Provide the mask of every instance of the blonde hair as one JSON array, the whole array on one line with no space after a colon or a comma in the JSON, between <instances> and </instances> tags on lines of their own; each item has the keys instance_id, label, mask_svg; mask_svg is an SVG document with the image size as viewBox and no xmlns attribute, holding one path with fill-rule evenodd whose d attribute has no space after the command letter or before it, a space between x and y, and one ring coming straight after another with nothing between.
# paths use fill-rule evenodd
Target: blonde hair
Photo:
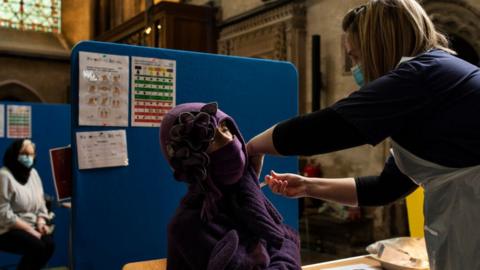
<instances>
[{"instance_id":1,"label":"blonde hair","mask_svg":"<svg viewBox=\"0 0 480 270\"><path fill-rule=\"evenodd\" d=\"M34 151L36 150L35 144L30 140L28 139L24 139L21 146L20 151L20 152L24 151L27 147L31 145Z\"/></svg>"},{"instance_id":2,"label":"blonde hair","mask_svg":"<svg viewBox=\"0 0 480 270\"><path fill-rule=\"evenodd\" d=\"M402 56L415 56L428 50L434 48L441 49L454 54L455 52L448 48L448 41L445 36L437 31L432 22L424 10L416 0L371 0L367 3L351 10L345 15L342 25L343 30L349 34L351 44L355 47L359 49L361 66L364 76L365 81L369 82L378 78L384 75L389 71L395 68Z\"/></svg>"}]
</instances>

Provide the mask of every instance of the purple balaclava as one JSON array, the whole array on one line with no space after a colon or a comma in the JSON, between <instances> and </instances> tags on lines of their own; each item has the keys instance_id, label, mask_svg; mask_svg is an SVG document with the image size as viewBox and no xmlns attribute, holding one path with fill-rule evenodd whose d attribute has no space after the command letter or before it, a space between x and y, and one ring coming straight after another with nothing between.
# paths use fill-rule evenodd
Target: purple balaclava
<instances>
[{"instance_id":1,"label":"purple balaclava","mask_svg":"<svg viewBox=\"0 0 480 270\"><path fill-rule=\"evenodd\" d=\"M216 202L223 196L219 188L236 183L241 177L245 169L246 163L246 150L245 143L234 120L219 109L217 103L187 103L176 106L164 116L160 130L160 141L163 153L173 170L175 179L198 187L205 196L201 213L203 219L210 220L217 211ZM225 121L233 136L233 140L221 148L214 152L207 154L206 150L214 138L216 126Z\"/></svg>"}]
</instances>

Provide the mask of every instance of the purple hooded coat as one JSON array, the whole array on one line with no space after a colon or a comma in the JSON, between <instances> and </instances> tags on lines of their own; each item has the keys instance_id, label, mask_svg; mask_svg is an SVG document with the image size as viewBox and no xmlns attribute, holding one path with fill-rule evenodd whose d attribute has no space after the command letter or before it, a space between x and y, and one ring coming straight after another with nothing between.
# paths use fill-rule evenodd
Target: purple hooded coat
<instances>
[{"instance_id":1,"label":"purple hooded coat","mask_svg":"<svg viewBox=\"0 0 480 270\"><path fill-rule=\"evenodd\" d=\"M241 167L239 179L219 179L213 176L229 164L221 164L229 160L217 159L213 161L205 151L212 140L218 124L225 121L231 132L240 142L239 147L248 161L244 140L234 120L223 112L217 109L217 104L187 103L177 106L168 113L163 120L160 132L160 140L163 153L173 170L175 179L188 183L189 187L168 227L168 258L167 269L175 270L270 269L301 269L299 249L299 241L297 233L284 224L281 216L260 190L254 170L246 160L246 165Z\"/></svg>"}]
</instances>

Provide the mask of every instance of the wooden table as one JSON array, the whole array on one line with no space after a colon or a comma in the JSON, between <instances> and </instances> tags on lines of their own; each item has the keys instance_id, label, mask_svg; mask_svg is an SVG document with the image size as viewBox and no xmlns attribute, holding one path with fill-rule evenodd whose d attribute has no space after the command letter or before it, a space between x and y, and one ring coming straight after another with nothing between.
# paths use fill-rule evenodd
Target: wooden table
<instances>
[{"instance_id":1,"label":"wooden table","mask_svg":"<svg viewBox=\"0 0 480 270\"><path fill-rule=\"evenodd\" d=\"M380 263L366 255L362 256L354 257L327 262L325 262L316 264L308 265L302 267L302 270L317 270L333 268L338 267L352 266L358 264L363 264L374 267L378 267L380 270Z\"/></svg>"},{"instance_id":2,"label":"wooden table","mask_svg":"<svg viewBox=\"0 0 480 270\"><path fill-rule=\"evenodd\" d=\"M167 260L165 259L157 259L155 260L150 260L146 261L136 262L129 263L123 266L122 270L165 270L167 265Z\"/></svg>"},{"instance_id":3,"label":"wooden table","mask_svg":"<svg viewBox=\"0 0 480 270\"><path fill-rule=\"evenodd\" d=\"M327 262L309 265L303 266L301 270L317 270L333 268L338 267L351 266L359 264L363 264L374 267L380 267L380 263L371 258L366 255L361 256L344 259ZM158 259L156 260L150 260L146 261L129 263L124 266L122 270L161 270L166 269L167 259Z\"/></svg>"}]
</instances>

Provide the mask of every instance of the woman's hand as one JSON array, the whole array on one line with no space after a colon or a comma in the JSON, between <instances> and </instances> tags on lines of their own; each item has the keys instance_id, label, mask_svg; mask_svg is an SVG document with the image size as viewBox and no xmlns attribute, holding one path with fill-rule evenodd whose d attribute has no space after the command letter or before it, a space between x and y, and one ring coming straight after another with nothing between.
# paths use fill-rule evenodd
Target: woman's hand
<instances>
[{"instance_id":1,"label":"woman's hand","mask_svg":"<svg viewBox=\"0 0 480 270\"><path fill-rule=\"evenodd\" d=\"M37 225L37 231L41 233L41 235L47 235L49 232L48 226L45 224L40 224L42 225Z\"/></svg>"},{"instance_id":2,"label":"woman's hand","mask_svg":"<svg viewBox=\"0 0 480 270\"><path fill-rule=\"evenodd\" d=\"M307 196L307 191L306 193L307 187L308 179L300 175L288 173L284 174L278 174L271 170L271 174L265 176L265 180L272 191L273 192L287 197L294 198L304 197Z\"/></svg>"},{"instance_id":3,"label":"woman's hand","mask_svg":"<svg viewBox=\"0 0 480 270\"><path fill-rule=\"evenodd\" d=\"M41 239L42 234L29 224L25 221L18 217L12 227L12 229L17 229L22 230L30 234L39 239Z\"/></svg>"},{"instance_id":4,"label":"woman's hand","mask_svg":"<svg viewBox=\"0 0 480 270\"><path fill-rule=\"evenodd\" d=\"M37 220L36 226L36 230L42 235L44 235L48 234L49 230L45 220L43 217L38 217Z\"/></svg>"},{"instance_id":5,"label":"woman's hand","mask_svg":"<svg viewBox=\"0 0 480 270\"><path fill-rule=\"evenodd\" d=\"M38 231L32 228L26 231L38 239L41 239L42 235L43 234Z\"/></svg>"}]
</instances>

